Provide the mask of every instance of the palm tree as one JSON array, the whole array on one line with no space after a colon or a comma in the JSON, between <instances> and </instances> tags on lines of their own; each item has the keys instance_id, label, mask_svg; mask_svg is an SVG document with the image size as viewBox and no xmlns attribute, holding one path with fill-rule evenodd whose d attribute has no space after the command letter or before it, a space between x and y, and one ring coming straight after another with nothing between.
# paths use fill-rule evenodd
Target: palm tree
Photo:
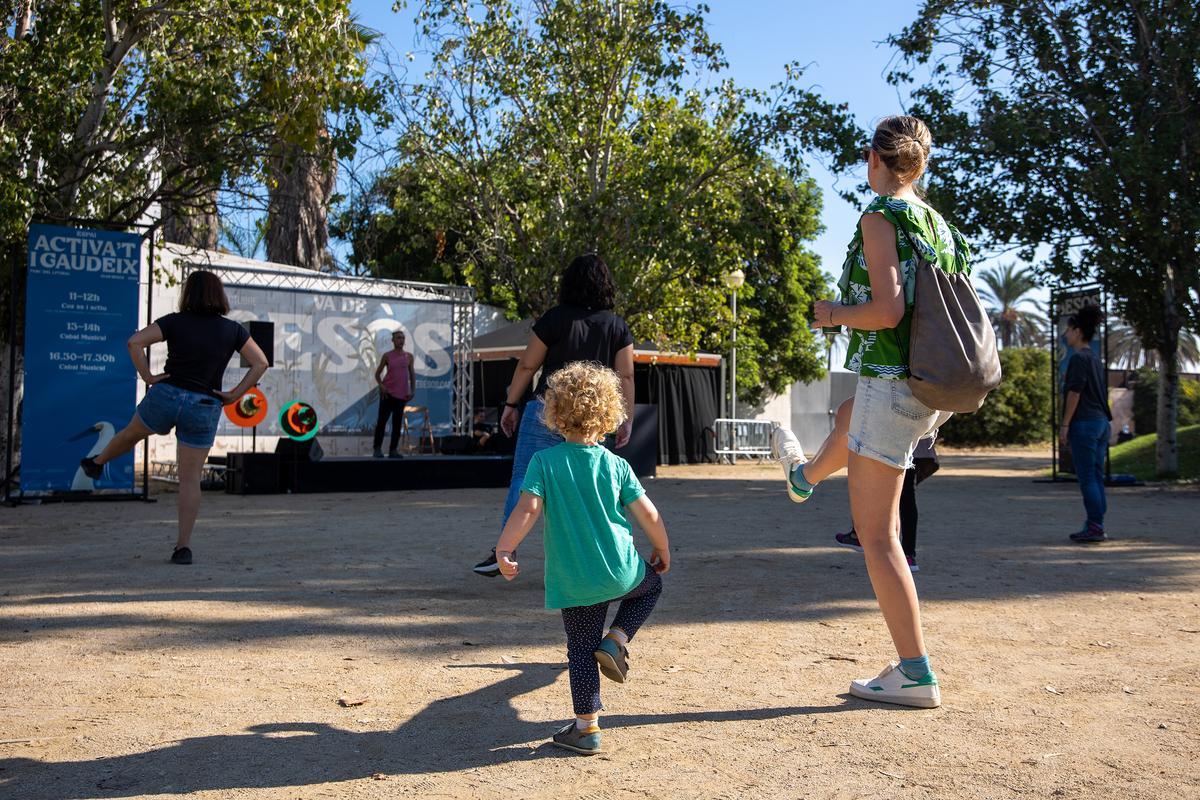
<instances>
[{"instance_id":1,"label":"palm tree","mask_svg":"<svg viewBox=\"0 0 1200 800\"><path fill-rule=\"evenodd\" d=\"M1022 307L1034 301L1026 296L1038 286L1035 276L1027 266L1018 270L1012 262L981 272L980 277L985 286L980 291L981 299L987 304L990 318L1003 348L1015 346L1039 346L1043 341L1042 322L1036 311Z\"/></svg>"},{"instance_id":2,"label":"palm tree","mask_svg":"<svg viewBox=\"0 0 1200 800\"><path fill-rule=\"evenodd\" d=\"M1130 325L1123 320L1114 319L1108 331L1108 351L1110 364L1120 369L1134 370L1144 366L1156 370L1159 365L1159 354L1156 349L1145 347L1141 339ZM1200 342L1195 335L1185 330L1180 332L1178 357L1181 364L1193 364L1200 363Z\"/></svg>"}]
</instances>

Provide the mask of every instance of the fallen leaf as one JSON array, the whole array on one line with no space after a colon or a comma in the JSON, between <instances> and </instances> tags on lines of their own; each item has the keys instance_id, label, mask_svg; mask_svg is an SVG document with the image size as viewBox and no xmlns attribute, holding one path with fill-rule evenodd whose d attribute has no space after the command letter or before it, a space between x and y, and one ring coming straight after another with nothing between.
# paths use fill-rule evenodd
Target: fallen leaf
<instances>
[{"instance_id":1,"label":"fallen leaf","mask_svg":"<svg viewBox=\"0 0 1200 800\"><path fill-rule=\"evenodd\" d=\"M367 702L369 698L365 696L359 697L343 696L338 699L339 706L346 707L361 706Z\"/></svg>"},{"instance_id":2,"label":"fallen leaf","mask_svg":"<svg viewBox=\"0 0 1200 800\"><path fill-rule=\"evenodd\" d=\"M1200 633L1200 629L1186 628L1180 628L1179 631L1187 633Z\"/></svg>"},{"instance_id":3,"label":"fallen leaf","mask_svg":"<svg viewBox=\"0 0 1200 800\"><path fill-rule=\"evenodd\" d=\"M1134 690L1129 686L1123 686L1122 689L1124 693L1129 694L1134 694Z\"/></svg>"},{"instance_id":4,"label":"fallen leaf","mask_svg":"<svg viewBox=\"0 0 1200 800\"><path fill-rule=\"evenodd\" d=\"M501 660L503 663L508 664L518 663L519 660L517 656L513 655L502 655Z\"/></svg>"},{"instance_id":5,"label":"fallen leaf","mask_svg":"<svg viewBox=\"0 0 1200 800\"><path fill-rule=\"evenodd\" d=\"M386 780L387 776L382 773L375 773L370 777L375 780Z\"/></svg>"},{"instance_id":6,"label":"fallen leaf","mask_svg":"<svg viewBox=\"0 0 1200 800\"><path fill-rule=\"evenodd\" d=\"M1059 690L1053 686L1049 685L1044 687L1046 691L1052 694L1057 695L1062 695L1063 693Z\"/></svg>"},{"instance_id":7,"label":"fallen leaf","mask_svg":"<svg viewBox=\"0 0 1200 800\"><path fill-rule=\"evenodd\" d=\"M461 643L465 646L469 646L471 647L478 646L477 644L470 641L465 640Z\"/></svg>"},{"instance_id":8,"label":"fallen leaf","mask_svg":"<svg viewBox=\"0 0 1200 800\"><path fill-rule=\"evenodd\" d=\"M844 661L848 662L857 663L858 659L851 657L830 654L825 656L827 660Z\"/></svg>"},{"instance_id":9,"label":"fallen leaf","mask_svg":"<svg viewBox=\"0 0 1200 800\"><path fill-rule=\"evenodd\" d=\"M883 770L879 770L879 773L885 776L894 778L900 780L904 780L904 776L902 774L898 774L889 772Z\"/></svg>"}]
</instances>

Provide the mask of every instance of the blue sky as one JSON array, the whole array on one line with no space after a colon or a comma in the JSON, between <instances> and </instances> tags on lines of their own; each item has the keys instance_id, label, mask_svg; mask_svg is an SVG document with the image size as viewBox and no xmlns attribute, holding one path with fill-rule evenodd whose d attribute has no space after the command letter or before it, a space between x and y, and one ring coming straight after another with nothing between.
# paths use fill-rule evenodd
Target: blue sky
<instances>
[{"instance_id":1,"label":"blue sky","mask_svg":"<svg viewBox=\"0 0 1200 800\"><path fill-rule=\"evenodd\" d=\"M731 76L739 85L765 89L782 79L784 64L793 61L810 64L803 83L818 90L828 101L847 102L860 125L867 129L877 118L905 110L895 88L886 83L884 75L893 51L882 43L890 33L899 31L916 16L920 4L914 0L885 3L878 0L843 0L837 3L811 0L710 0L709 34L724 46ZM863 180L865 175L841 177L840 183L814 160L809 167L824 193L823 223L826 231L812 244L826 271L836 275L857 220L859 210L836 196L835 186L852 187ZM353 0L352 7L361 23L384 34L393 50L402 55L414 47L413 9L392 13L390 0Z\"/></svg>"}]
</instances>

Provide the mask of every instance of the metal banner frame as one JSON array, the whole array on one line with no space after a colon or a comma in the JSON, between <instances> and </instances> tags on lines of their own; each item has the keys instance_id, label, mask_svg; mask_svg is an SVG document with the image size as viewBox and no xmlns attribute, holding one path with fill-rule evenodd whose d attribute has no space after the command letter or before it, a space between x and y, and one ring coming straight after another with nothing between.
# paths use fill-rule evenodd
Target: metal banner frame
<instances>
[{"instance_id":1,"label":"metal banner frame","mask_svg":"<svg viewBox=\"0 0 1200 800\"><path fill-rule=\"evenodd\" d=\"M24 489L14 495L13 489L19 465L14 468L14 434L19 424L16 406L17 350L18 308L27 312L24 293L27 285L28 241L24 247L14 247L9 284L9 346L7 435L5 459L4 500L5 505L14 505L25 500ZM148 239L150 244L147 262L147 288L146 311L148 321L153 319L153 285L155 277L155 258L154 235L161 223L115 222L87 218L69 217L34 216L28 224L46 224L124 232L140 228L142 247ZM138 500L153 502L149 495L150 460L149 455L149 439L142 442L143 468L141 492L134 491L97 493L67 492L37 495L37 501L57 501ZM22 342L21 351L23 355L26 343Z\"/></svg>"},{"instance_id":2,"label":"metal banner frame","mask_svg":"<svg viewBox=\"0 0 1200 800\"><path fill-rule=\"evenodd\" d=\"M1109 355L1108 338L1109 327L1108 296L1104 285L1093 283L1053 287L1050 294L1048 328L1051 359L1050 369L1051 379L1051 414L1049 419L1052 447L1052 463L1051 480L1057 482L1071 479L1062 477L1060 470L1061 460L1059 438L1060 401L1062 380L1060 373L1061 351L1059 323L1064 317L1076 312L1083 305L1077 301L1098 297L1102 315L1101 358L1104 364L1105 386L1107 392ZM1111 480L1111 461L1106 459L1106 479Z\"/></svg>"},{"instance_id":3,"label":"metal banner frame","mask_svg":"<svg viewBox=\"0 0 1200 800\"><path fill-rule=\"evenodd\" d=\"M470 287L347 276L311 271L292 271L217 264L181 258L184 280L191 271L198 269L213 272L226 284L246 286L246 275L254 275L254 288L278 289L404 300L450 302L452 306L451 320L452 358L454 366L451 424L456 435L470 433L473 416L472 404L473 382L472 362L475 315L475 290Z\"/></svg>"}]
</instances>

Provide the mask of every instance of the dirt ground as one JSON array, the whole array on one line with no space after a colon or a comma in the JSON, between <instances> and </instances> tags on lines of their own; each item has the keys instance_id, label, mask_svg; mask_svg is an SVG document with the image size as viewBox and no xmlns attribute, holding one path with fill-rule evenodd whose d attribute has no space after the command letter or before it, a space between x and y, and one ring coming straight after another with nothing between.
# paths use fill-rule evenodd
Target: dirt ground
<instances>
[{"instance_id":1,"label":"dirt ground","mask_svg":"<svg viewBox=\"0 0 1200 800\"><path fill-rule=\"evenodd\" d=\"M646 486L668 522L675 560L660 605L633 645L630 684L604 684L606 755L586 759L545 745L549 734L571 716L561 620L542 608L540 537L535 533L522 551L523 577L513 584L476 577L468 569L494 542L501 490L264 497L206 494L191 568L168 565L176 507L171 493L152 504L61 504L0 510L0 797L21 800L182 796L197 798L587 797L820 798L1200 798L1200 491L1129 488L1110 491L1112 543L1088 549L1065 542L1083 514L1076 487L1033 482L1048 460L1043 452L950 454L942 471L922 486L918 584L932 659L943 685L944 707L925 712L865 703L846 694L851 678L871 676L893 655L859 555L831 545L848 518L844 477L829 480L804 507L788 502L775 467L668 468ZM338 698L365 699L362 705L341 707Z\"/></svg>"}]
</instances>

